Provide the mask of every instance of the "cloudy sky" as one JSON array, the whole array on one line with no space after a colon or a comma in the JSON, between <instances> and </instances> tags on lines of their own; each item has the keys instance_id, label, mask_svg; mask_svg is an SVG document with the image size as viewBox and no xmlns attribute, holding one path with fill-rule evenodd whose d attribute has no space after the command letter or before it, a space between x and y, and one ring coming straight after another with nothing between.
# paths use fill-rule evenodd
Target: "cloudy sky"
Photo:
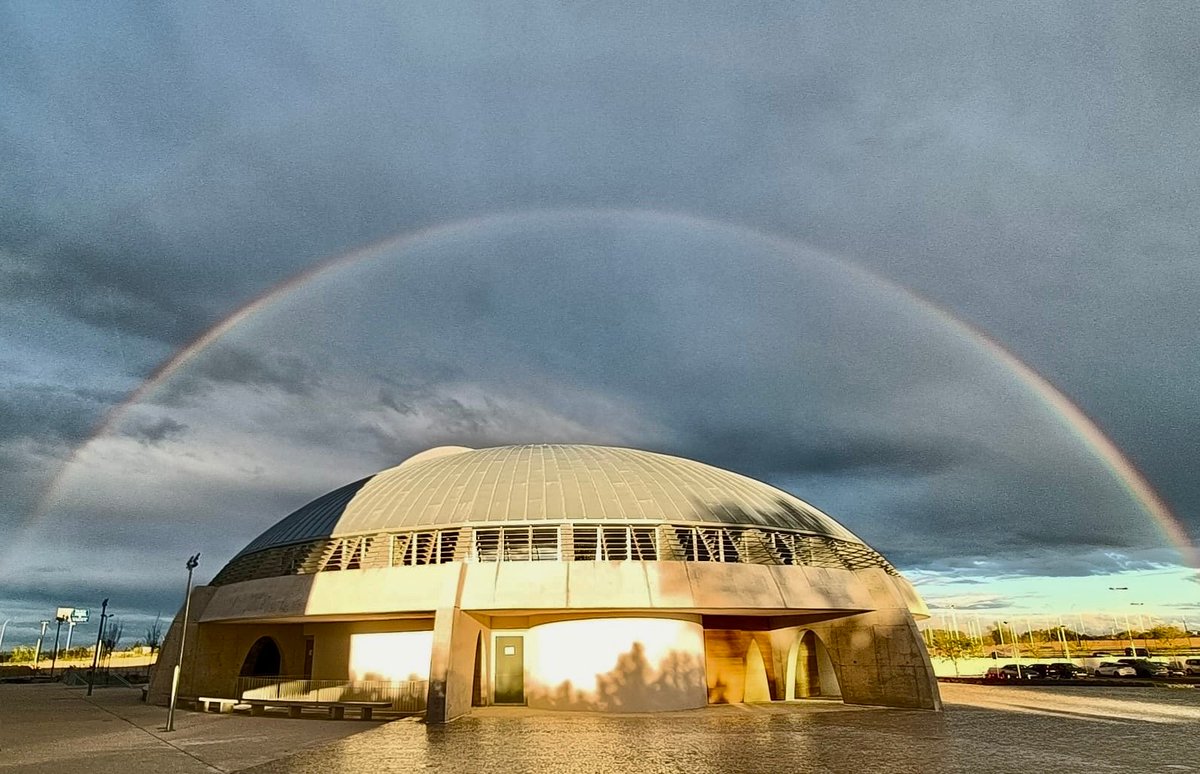
<instances>
[{"instance_id":1,"label":"cloudy sky","mask_svg":"<svg viewBox=\"0 0 1200 774\"><path fill-rule=\"evenodd\" d=\"M1140 610L1200 625L1200 588L1184 554L1129 488L1136 481L996 348L1003 347L1081 408L1153 487L1192 542L1200 531L1200 61L1194 55L1200 16L1189 2L1127 5L827 3L529 4L244 4L173 9L28 2L0 5L0 581L0 619L12 618L6 642L28 641L57 605L96 607L106 595L133 635L180 603L186 555L202 550L201 582L265 527L313 497L433 445L565 441L623 444L692 457L768 480L822 507L910 573L931 602L996 615Z\"/></svg>"}]
</instances>

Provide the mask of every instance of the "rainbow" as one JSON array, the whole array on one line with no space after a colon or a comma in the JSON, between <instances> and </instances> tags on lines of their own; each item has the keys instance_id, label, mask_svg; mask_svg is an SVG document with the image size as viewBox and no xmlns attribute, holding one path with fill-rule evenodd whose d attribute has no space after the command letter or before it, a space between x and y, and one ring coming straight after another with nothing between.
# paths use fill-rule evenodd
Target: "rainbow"
<instances>
[{"instance_id":1,"label":"rainbow","mask_svg":"<svg viewBox=\"0 0 1200 774\"><path fill-rule=\"evenodd\" d=\"M312 281L391 250L409 250L450 237L483 228L525 224L540 221L561 222L565 220L602 217L615 217L738 233L788 252L797 252L799 244L743 226L714 221L683 213L651 210L577 208L525 210L473 217L427 227L384 239L326 259L263 292L186 345L159 366L119 404L110 409L94 429L90 436L75 448L42 493L28 523L38 522L57 498L66 474L86 446L115 429L129 410L221 337ZM846 259L826 256L830 260L864 279L902 295L980 347L1011 372L1062 421L1111 472L1133 498L1137 500L1165 538L1179 551L1185 564L1200 569L1200 554L1185 529L1137 468L1121 452L1092 419L1056 387L985 332L959 318L946 309L911 290Z\"/></svg>"}]
</instances>

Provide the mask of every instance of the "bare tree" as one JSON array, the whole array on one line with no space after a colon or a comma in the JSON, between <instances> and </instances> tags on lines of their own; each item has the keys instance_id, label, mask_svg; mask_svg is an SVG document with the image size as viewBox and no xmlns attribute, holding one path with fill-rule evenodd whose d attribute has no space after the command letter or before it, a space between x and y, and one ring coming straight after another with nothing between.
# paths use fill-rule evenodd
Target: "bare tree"
<instances>
[{"instance_id":1,"label":"bare tree","mask_svg":"<svg viewBox=\"0 0 1200 774\"><path fill-rule=\"evenodd\" d=\"M111 658L111 654L116 648L122 638L123 632L123 623L119 617L111 617L107 623L101 643L102 649L101 653L103 657Z\"/></svg>"},{"instance_id":2,"label":"bare tree","mask_svg":"<svg viewBox=\"0 0 1200 774\"><path fill-rule=\"evenodd\" d=\"M147 627L145 634L145 643L150 649L150 655L153 656L160 646L162 641L163 634L161 620L161 614L158 614L153 624Z\"/></svg>"}]
</instances>

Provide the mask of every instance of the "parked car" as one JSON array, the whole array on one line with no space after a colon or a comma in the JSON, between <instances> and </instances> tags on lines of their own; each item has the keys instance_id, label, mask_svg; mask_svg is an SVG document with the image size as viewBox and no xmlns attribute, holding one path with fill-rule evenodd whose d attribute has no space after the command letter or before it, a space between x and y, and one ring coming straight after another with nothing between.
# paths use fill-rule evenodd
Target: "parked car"
<instances>
[{"instance_id":1,"label":"parked car","mask_svg":"<svg viewBox=\"0 0 1200 774\"><path fill-rule=\"evenodd\" d=\"M1161 663L1149 661L1145 659L1125 658L1123 659L1116 659L1118 663L1124 664L1134 668L1137 677L1167 677L1169 673L1167 666Z\"/></svg>"},{"instance_id":2,"label":"parked car","mask_svg":"<svg viewBox=\"0 0 1200 774\"><path fill-rule=\"evenodd\" d=\"M1200 658L1188 658L1183 663L1183 670L1186 675L1191 676L1200 676Z\"/></svg>"},{"instance_id":3,"label":"parked car","mask_svg":"<svg viewBox=\"0 0 1200 774\"><path fill-rule=\"evenodd\" d=\"M1096 667L1095 672L1096 676L1113 677L1131 677L1136 676L1137 672L1132 666L1115 662L1103 662Z\"/></svg>"},{"instance_id":4,"label":"parked car","mask_svg":"<svg viewBox=\"0 0 1200 774\"><path fill-rule=\"evenodd\" d=\"M1019 666L1016 664L1006 664L999 671L999 675L1000 679L1010 680L1029 679L1028 668L1024 665Z\"/></svg>"},{"instance_id":5,"label":"parked car","mask_svg":"<svg viewBox=\"0 0 1200 774\"><path fill-rule=\"evenodd\" d=\"M1087 677L1087 670L1074 664L1066 662L1057 662L1048 665L1047 672L1048 676L1052 679L1081 679Z\"/></svg>"},{"instance_id":6,"label":"parked car","mask_svg":"<svg viewBox=\"0 0 1200 774\"><path fill-rule=\"evenodd\" d=\"M1124 655L1130 657L1149 658L1151 653L1145 648L1131 648L1127 647L1123 649Z\"/></svg>"},{"instance_id":7,"label":"parked car","mask_svg":"<svg viewBox=\"0 0 1200 774\"><path fill-rule=\"evenodd\" d=\"M1032 663L1034 664L1022 665L1023 678L1028 679L1040 679L1042 680L1053 679L1049 672L1049 665L1041 663Z\"/></svg>"}]
</instances>

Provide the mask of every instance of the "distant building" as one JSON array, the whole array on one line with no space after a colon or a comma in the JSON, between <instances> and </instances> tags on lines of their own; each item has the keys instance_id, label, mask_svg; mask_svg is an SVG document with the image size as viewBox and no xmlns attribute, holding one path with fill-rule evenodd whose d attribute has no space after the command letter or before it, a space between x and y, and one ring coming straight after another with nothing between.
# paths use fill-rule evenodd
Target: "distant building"
<instances>
[{"instance_id":1,"label":"distant building","mask_svg":"<svg viewBox=\"0 0 1200 774\"><path fill-rule=\"evenodd\" d=\"M527 445L475 450L449 446L426 451L391 469L332 491L286 517L247 545L208 585L194 588L181 695L227 696L278 677L350 687L405 680L427 681L426 718L443 722L481 705L524 704L532 707L618 711L676 710L716 703L840 696L846 703L941 709L934 673L914 619L929 615L913 587L878 553L817 508L764 483L695 461L637 450L581 445ZM180 633L177 619L167 637L152 687L152 700L166 701Z\"/></svg>"}]
</instances>

